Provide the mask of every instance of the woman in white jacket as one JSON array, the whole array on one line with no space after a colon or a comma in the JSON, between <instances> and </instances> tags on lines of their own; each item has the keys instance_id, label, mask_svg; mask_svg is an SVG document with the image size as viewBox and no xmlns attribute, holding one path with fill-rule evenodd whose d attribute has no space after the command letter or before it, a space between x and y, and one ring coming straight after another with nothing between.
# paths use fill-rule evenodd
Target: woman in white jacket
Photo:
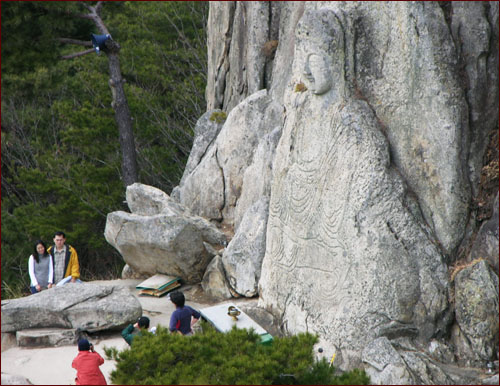
<instances>
[{"instance_id":1,"label":"woman in white jacket","mask_svg":"<svg viewBox=\"0 0 500 386\"><path fill-rule=\"evenodd\" d=\"M35 244L34 248L34 252L29 258L28 264L30 279L31 280L30 289L32 294L39 292L44 289L51 288L53 285L54 274L53 269L52 256L47 251L46 245L42 240L38 240Z\"/></svg>"}]
</instances>

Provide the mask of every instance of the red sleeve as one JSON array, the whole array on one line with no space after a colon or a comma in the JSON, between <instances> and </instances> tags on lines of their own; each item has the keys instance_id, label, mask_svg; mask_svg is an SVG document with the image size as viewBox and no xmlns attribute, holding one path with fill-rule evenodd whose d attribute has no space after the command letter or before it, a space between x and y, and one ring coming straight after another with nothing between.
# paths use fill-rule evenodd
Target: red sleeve
<instances>
[{"instance_id":1,"label":"red sleeve","mask_svg":"<svg viewBox=\"0 0 500 386\"><path fill-rule=\"evenodd\" d=\"M77 369L78 355L77 358L76 356L72 362L72 367L76 369Z\"/></svg>"},{"instance_id":2,"label":"red sleeve","mask_svg":"<svg viewBox=\"0 0 500 386\"><path fill-rule=\"evenodd\" d=\"M103 364L104 363L104 359L96 352L92 353L94 354L98 357L96 359L98 360L98 364L99 366Z\"/></svg>"}]
</instances>

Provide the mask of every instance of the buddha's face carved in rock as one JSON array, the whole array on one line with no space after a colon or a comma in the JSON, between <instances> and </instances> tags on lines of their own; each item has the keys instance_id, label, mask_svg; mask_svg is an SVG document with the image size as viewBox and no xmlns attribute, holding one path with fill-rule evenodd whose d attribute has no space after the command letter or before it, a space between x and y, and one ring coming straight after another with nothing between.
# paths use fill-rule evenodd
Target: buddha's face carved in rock
<instances>
[{"instance_id":1,"label":"buddha's face carved in rock","mask_svg":"<svg viewBox=\"0 0 500 386\"><path fill-rule=\"evenodd\" d=\"M303 73L305 77L309 83L308 88L313 91L314 94L319 95L324 94L332 88L332 76L326 58L322 55L312 53L307 55L304 68Z\"/></svg>"},{"instance_id":2,"label":"buddha's face carved in rock","mask_svg":"<svg viewBox=\"0 0 500 386\"><path fill-rule=\"evenodd\" d=\"M296 56L295 69L297 78L303 80L309 90L316 95L323 95L333 91L332 95L336 96L342 94L344 87L344 33L342 27L338 18L334 12L329 10L316 11L306 12L301 19L298 24L296 32Z\"/></svg>"}]
</instances>

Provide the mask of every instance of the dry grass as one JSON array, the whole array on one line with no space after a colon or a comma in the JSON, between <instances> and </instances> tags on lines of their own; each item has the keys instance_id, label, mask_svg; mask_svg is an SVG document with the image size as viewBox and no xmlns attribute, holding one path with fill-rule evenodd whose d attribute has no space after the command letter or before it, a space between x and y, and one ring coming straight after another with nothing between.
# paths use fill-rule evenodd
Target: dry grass
<instances>
[{"instance_id":1,"label":"dry grass","mask_svg":"<svg viewBox=\"0 0 500 386\"><path fill-rule=\"evenodd\" d=\"M486 259L481 258L477 258L470 262L467 262L463 260L460 260L454 263L452 267L450 267L450 278L451 282L453 282L457 274L465 268L473 266L482 261Z\"/></svg>"},{"instance_id":2,"label":"dry grass","mask_svg":"<svg viewBox=\"0 0 500 386\"><path fill-rule=\"evenodd\" d=\"M278 45L278 40L271 40L269 41L268 41L263 45L262 50L263 54L267 57L270 58L274 57L274 55Z\"/></svg>"},{"instance_id":3,"label":"dry grass","mask_svg":"<svg viewBox=\"0 0 500 386\"><path fill-rule=\"evenodd\" d=\"M301 82L296 84L295 89L294 91L297 92L303 92L307 90L307 88L304 84L304 83Z\"/></svg>"}]
</instances>

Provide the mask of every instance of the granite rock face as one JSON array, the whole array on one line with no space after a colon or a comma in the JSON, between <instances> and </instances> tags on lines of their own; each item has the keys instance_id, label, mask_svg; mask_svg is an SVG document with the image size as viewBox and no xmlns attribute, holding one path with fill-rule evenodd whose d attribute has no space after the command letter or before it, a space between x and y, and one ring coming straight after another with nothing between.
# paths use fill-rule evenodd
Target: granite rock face
<instances>
[{"instance_id":1,"label":"granite rock face","mask_svg":"<svg viewBox=\"0 0 500 386\"><path fill-rule=\"evenodd\" d=\"M245 172L255 164L261 165L264 161L264 166L253 166L254 169L259 168L265 172L272 158L273 145L264 146L274 138L269 138L274 129L280 126L282 115L282 110L281 106L273 102L266 90L261 90L248 97L230 112L218 136L214 143L197 165L188 175L184 175L182 183L175 189L175 193L179 198L179 202L194 214L213 220L221 221L231 226L240 221L247 208L261 197L247 193L245 201L239 202L243 190L251 190L255 182L246 178L248 183L244 184ZM260 144L270 151L263 158L253 156ZM261 177L264 185L258 193L269 194L269 176L266 181L265 174ZM235 210L239 214L238 219L235 218Z\"/></svg>"},{"instance_id":2,"label":"granite rock face","mask_svg":"<svg viewBox=\"0 0 500 386\"><path fill-rule=\"evenodd\" d=\"M263 78L268 97L283 107L277 147L261 147L245 171L259 185L257 170L265 170L262 163L253 170L257 156L272 168L269 196L261 186L253 190L251 202L260 194L270 198L265 252L259 287L259 305L274 313L286 332L317 331L326 347L338 353L347 368L359 362L363 345L379 338L398 339L405 337L448 347L441 339L450 334L454 304L449 303L450 282L446 263L456 261L458 248L476 237L469 259L483 257L498 267L498 211L479 228L473 202L478 196L482 164L491 131L498 130L498 4L494 2L318 2L279 2L267 7L257 3L219 2L211 3L208 48L209 63L208 106L232 113L244 99L256 92L254 79ZM428 359L413 357L410 349L404 355L414 377L406 382L453 382L453 376L441 374ZM220 201L218 220L229 222L237 233L246 210L224 211L225 201ZM249 35L259 24L275 47L266 65L262 66L262 35ZM231 132L222 130L217 141L230 141ZM253 185L244 181L238 200L246 201L245 188ZM262 114L256 114L248 119L260 126ZM250 32L247 40L240 31Z\"/></svg>"},{"instance_id":3,"label":"granite rock face","mask_svg":"<svg viewBox=\"0 0 500 386\"><path fill-rule=\"evenodd\" d=\"M201 285L204 291L210 296L216 299L230 299L232 295L229 289L229 285L226 278L222 262L220 255L216 255L212 260L207 268L205 272L202 280Z\"/></svg>"},{"instance_id":4,"label":"granite rock face","mask_svg":"<svg viewBox=\"0 0 500 386\"><path fill-rule=\"evenodd\" d=\"M306 330L318 333L328 341L323 345L334 351L341 351L345 363L351 365L359 361L359 352L368 341L378 337L383 327L395 321L415 325L422 339L428 339L439 331L444 331L449 320L448 285L447 270L436 242L403 179L390 164L389 144L375 115L366 102L354 98L350 95L345 74L345 33L339 17L331 9L305 11L297 27L291 85L304 85L301 89L290 87L284 98L287 117L274 162L265 256L262 268L259 305L280 315L287 330L293 333Z\"/></svg>"},{"instance_id":5,"label":"granite rock face","mask_svg":"<svg viewBox=\"0 0 500 386\"><path fill-rule=\"evenodd\" d=\"M486 259L496 272L498 277L499 269L499 196L497 192L496 198L493 204L493 213L491 218L482 224L478 232L470 253L470 259L472 260L481 258Z\"/></svg>"},{"instance_id":6,"label":"granite rock face","mask_svg":"<svg viewBox=\"0 0 500 386\"><path fill-rule=\"evenodd\" d=\"M248 297L252 297L258 295L258 284L260 279L262 262L265 253L266 243L266 234L268 211L268 199L264 198L257 202L246 211L241 223L235 235L222 255L222 262L227 279L234 291L243 296Z\"/></svg>"}]
</instances>

